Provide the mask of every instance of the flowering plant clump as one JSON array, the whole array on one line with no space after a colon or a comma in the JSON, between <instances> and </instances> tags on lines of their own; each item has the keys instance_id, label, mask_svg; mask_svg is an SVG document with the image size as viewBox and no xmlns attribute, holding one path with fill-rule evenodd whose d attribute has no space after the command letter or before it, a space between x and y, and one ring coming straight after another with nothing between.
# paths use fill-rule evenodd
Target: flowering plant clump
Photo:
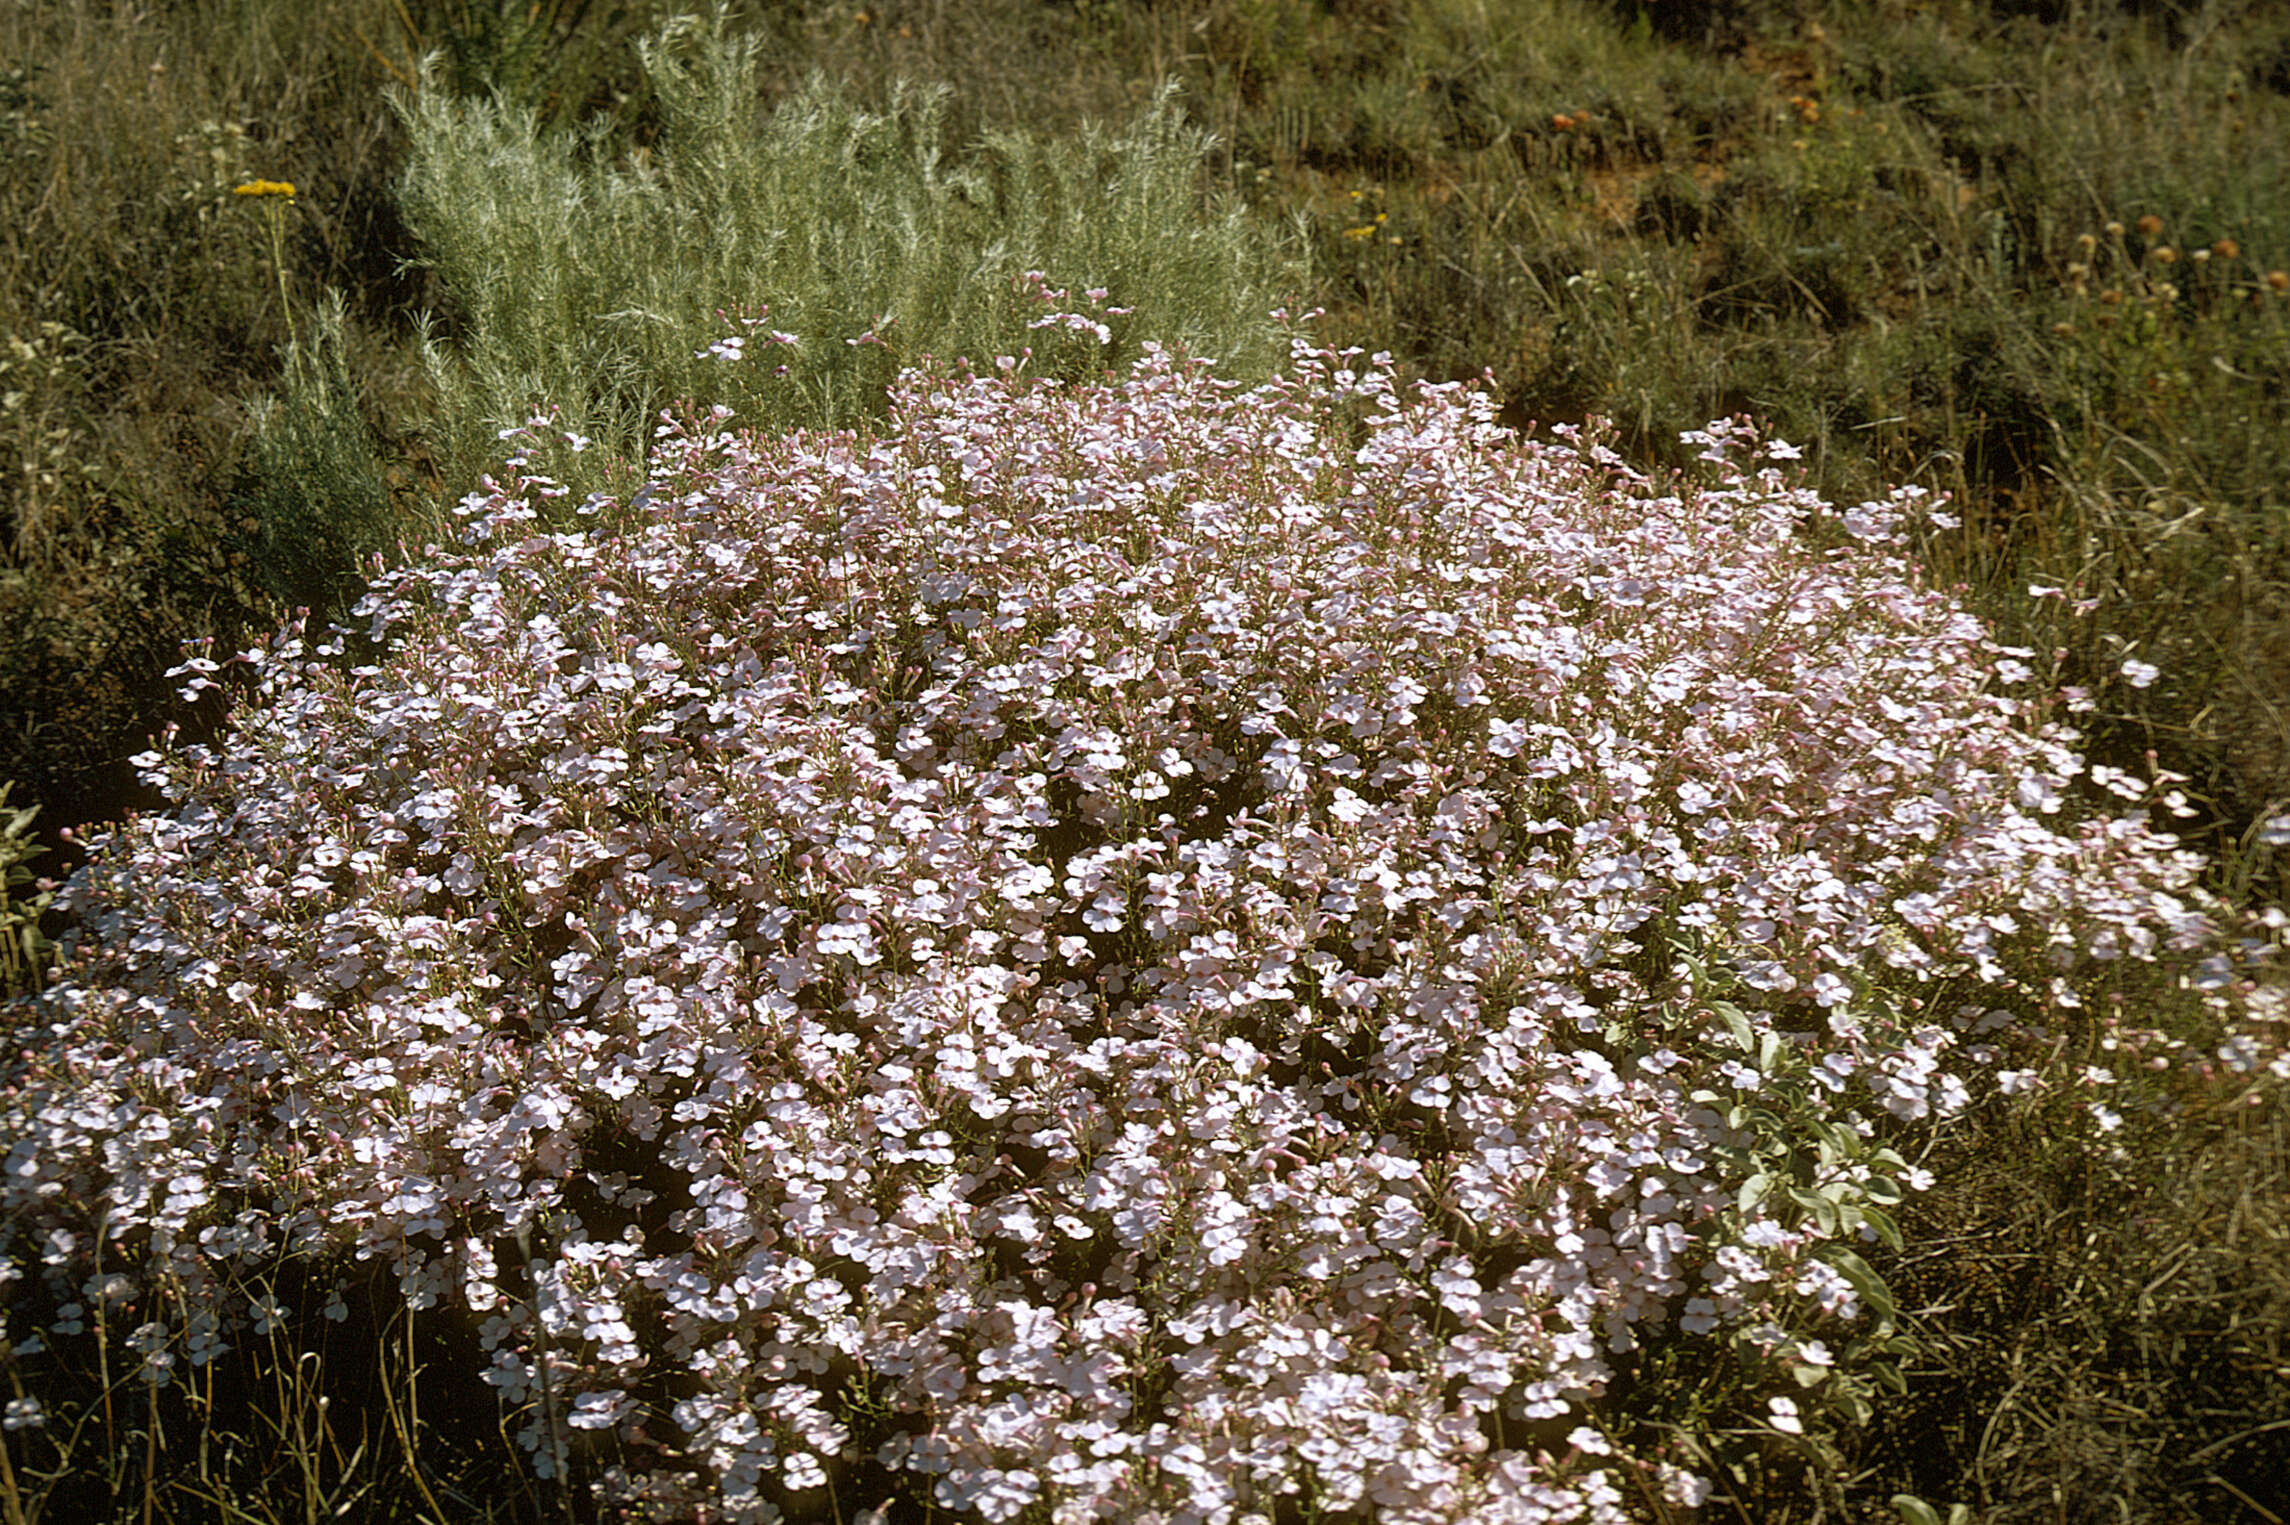
<instances>
[{"instance_id":1,"label":"flowering plant clump","mask_svg":"<svg viewBox=\"0 0 2290 1525\"><path fill-rule=\"evenodd\" d=\"M1886 1207L1923 1183L1895 1146L1993 1084L1992 1068L2061 1017L2081 964L2207 946L2190 857L2143 823L2066 809L2090 775L2016 658L1899 557L1914 492L1840 512L1787 486L1788 446L1713 424L1702 486L1636 476L1592 439L1520 444L1462 387L1398 394L1387 366L1298 344L1288 376L1248 392L1156 351L1122 384L1068 389L1001 372L909 374L884 434L734 435L719 416L661 428L646 490L569 533L531 452L461 505L465 543L377 579L363 631L244 653L257 694L219 744L146 755L173 808L117 828L66 893L81 931L5 1095L12 1253L34 1280L82 1276L91 1244L213 1296L198 1355L263 1314L222 1292L266 1255L342 1253L387 1266L411 1307L465 1309L536 1466L640 1512L767 1520L855 1470L983 1519L1218 1521L1270 1515L1281 1495L1391 1521L1621 1520L1627 1495L1692 1506L1708 1483L1597 1428L1614 1361L1647 1338L1731 1340L1771 1362L1740 1415L1787 1419L1885 1309L1859 1243L1898 1236Z\"/></svg>"}]
</instances>

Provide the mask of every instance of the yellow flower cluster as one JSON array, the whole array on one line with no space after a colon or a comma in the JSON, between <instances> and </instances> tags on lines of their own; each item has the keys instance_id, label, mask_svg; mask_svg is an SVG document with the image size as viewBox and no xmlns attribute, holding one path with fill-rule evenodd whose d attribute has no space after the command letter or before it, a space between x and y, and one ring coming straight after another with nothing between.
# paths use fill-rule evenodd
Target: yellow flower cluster
<instances>
[{"instance_id":1,"label":"yellow flower cluster","mask_svg":"<svg viewBox=\"0 0 2290 1525\"><path fill-rule=\"evenodd\" d=\"M264 197L277 196L292 199L296 193L296 188L291 182L260 180L254 180L240 185L234 188L233 194L242 197Z\"/></svg>"}]
</instances>

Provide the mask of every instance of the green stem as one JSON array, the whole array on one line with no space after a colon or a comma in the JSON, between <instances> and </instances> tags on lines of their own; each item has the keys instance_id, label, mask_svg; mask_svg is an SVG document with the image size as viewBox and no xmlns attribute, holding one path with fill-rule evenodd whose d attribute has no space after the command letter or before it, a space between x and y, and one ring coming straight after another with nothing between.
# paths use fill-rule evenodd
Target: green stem
<instances>
[{"instance_id":1,"label":"green stem","mask_svg":"<svg viewBox=\"0 0 2290 1525\"><path fill-rule=\"evenodd\" d=\"M300 353L298 336L292 314L292 306L286 279L284 259L284 224L286 208L274 198L266 209L270 226L274 273L281 294L282 310L289 331L291 364L299 363Z\"/></svg>"}]
</instances>

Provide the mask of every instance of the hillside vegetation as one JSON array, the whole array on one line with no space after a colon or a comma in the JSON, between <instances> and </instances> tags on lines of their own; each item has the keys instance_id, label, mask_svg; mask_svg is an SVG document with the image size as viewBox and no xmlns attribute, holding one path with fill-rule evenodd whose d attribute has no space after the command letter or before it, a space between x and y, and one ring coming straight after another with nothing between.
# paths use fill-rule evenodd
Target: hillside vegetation
<instances>
[{"instance_id":1,"label":"hillside vegetation","mask_svg":"<svg viewBox=\"0 0 2290 1525\"><path fill-rule=\"evenodd\" d=\"M2080 732L2071 815L2175 834L2203 856L2141 890L2208 907L2229 966L2117 959L2077 974L2075 1019L1955 1033L1980 1076L1951 1127L1855 1135L1931 1187L1863 1201L1867 1274L1888 1303L1833 1378L1804 1366L1801 1413L1768 1406L1770 1366L1710 1362L1683 1338L1609 1353L1600 1444L1708 1481L1718 1518L2040 1521L2276 1520L2288 1514L2290 1143L2269 1048L2280 1001L2242 959L2280 943L2290 823L2290 18L2262 3L1457 0L888 0L705 9L601 0L210 1L150 9L45 0L0 15L0 380L0 994L39 987L71 922L55 883L105 822L202 798L157 761L235 745L228 705L262 698L273 634L289 619L342 667L371 578L463 554L476 503L597 544L662 488L647 454L692 430L814 442L854 481L913 424L917 378L1046 379L1079 400L1168 355L1207 360L1238 391L1315 363L1482 388L1487 416L1537 441L1574 426L1653 502L1700 490L1734 438L1788 442L1764 488L1850 507L1911 490L1887 570L1984 621L1991 682L2035 696L2020 721ZM50 1305L74 1245L13 1237L10 1262L50 1290L13 1306L0 1506L97 1518L554 1517L573 1495L531 1475L489 1410L447 1380L474 1335L400 1312L380 1279L345 1321L318 1271L274 1266L263 1339L161 1390L132 1374L125 1291ZM21 1003L11 1126L30 1138L54 1007ZM54 977L89 999L196 976L115 968L86 936ZM1816 1198L1834 1121L1785 1111L1780 1147ZM1657 1483L1615 1507L1656 1519L1694 1489ZM1855 541L1809 510L1800 532L1828 553ZM1373 433L1363 385L1329 437ZM1120 548L1140 568L1157 554L1142 511Z\"/></svg>"}]
</instances>

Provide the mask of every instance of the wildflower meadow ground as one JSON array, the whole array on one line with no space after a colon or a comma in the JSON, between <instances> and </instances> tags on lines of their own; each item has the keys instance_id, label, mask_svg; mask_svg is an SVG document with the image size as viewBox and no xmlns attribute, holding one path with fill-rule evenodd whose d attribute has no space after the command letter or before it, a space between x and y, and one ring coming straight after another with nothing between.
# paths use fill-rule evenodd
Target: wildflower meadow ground
<instances>
[{"instance_id":1,"label":"wildflower meadow ground","mask_svg":"<svg viewBox=\"0 0 2290 1525\"><path fill-rule=\"evenodd\" d=\"M756 1521L900 1498L985 1520L1523 1522L1685 1517L1713 1491L1691 1439L1624 1431L1604 1402L1622 1364L1651 1342L1690 1342L1738 1374L1722 1425L1790 1436L1816 1411L1885 1401L1895 1327L1871 1251L1900 1241L1894 1208L1931 1179L1911 1161L1950 1117L2002 1090L2090 1087L2089 1127L2111 1126L2080 1042L2110 967L2178 966L2232 1027L2230 1068L2283 1064L2259 960L2279 945L2196 890L2197 861L2149 823L2155 782L2087 763L2036 654L2006 647L1910 564L1910 529L1946 516L1917 492L1835 507L1795 485L1792 448L1737 424L1709 425L1691 474L1640 475L1586 433L1522 441L1466 386L1395 387L1388 362L1297 341L1284 375L1249 389L1161 349L1102 385L1035 382L1023 361L907 372L879 429L751 435L720 413L663 421L641 491L575 502L549 465L583 444L535 419L503 473L460 504L461 538L378 574L351 627L185 664L191 691L237 681L234 717L212 745L160 744L139 760L170 804L109 831L63 896L78 925L49 991L14 1008L4 1091L10 1338L65 1347L108 1298L142 1311L128 1344L151 1384L182 1380L273 1316L247 1288L284 1258L386 1281L407 1306L458 1319L533 1468L630 1517Z\"/></svg>"}]
</instances>

